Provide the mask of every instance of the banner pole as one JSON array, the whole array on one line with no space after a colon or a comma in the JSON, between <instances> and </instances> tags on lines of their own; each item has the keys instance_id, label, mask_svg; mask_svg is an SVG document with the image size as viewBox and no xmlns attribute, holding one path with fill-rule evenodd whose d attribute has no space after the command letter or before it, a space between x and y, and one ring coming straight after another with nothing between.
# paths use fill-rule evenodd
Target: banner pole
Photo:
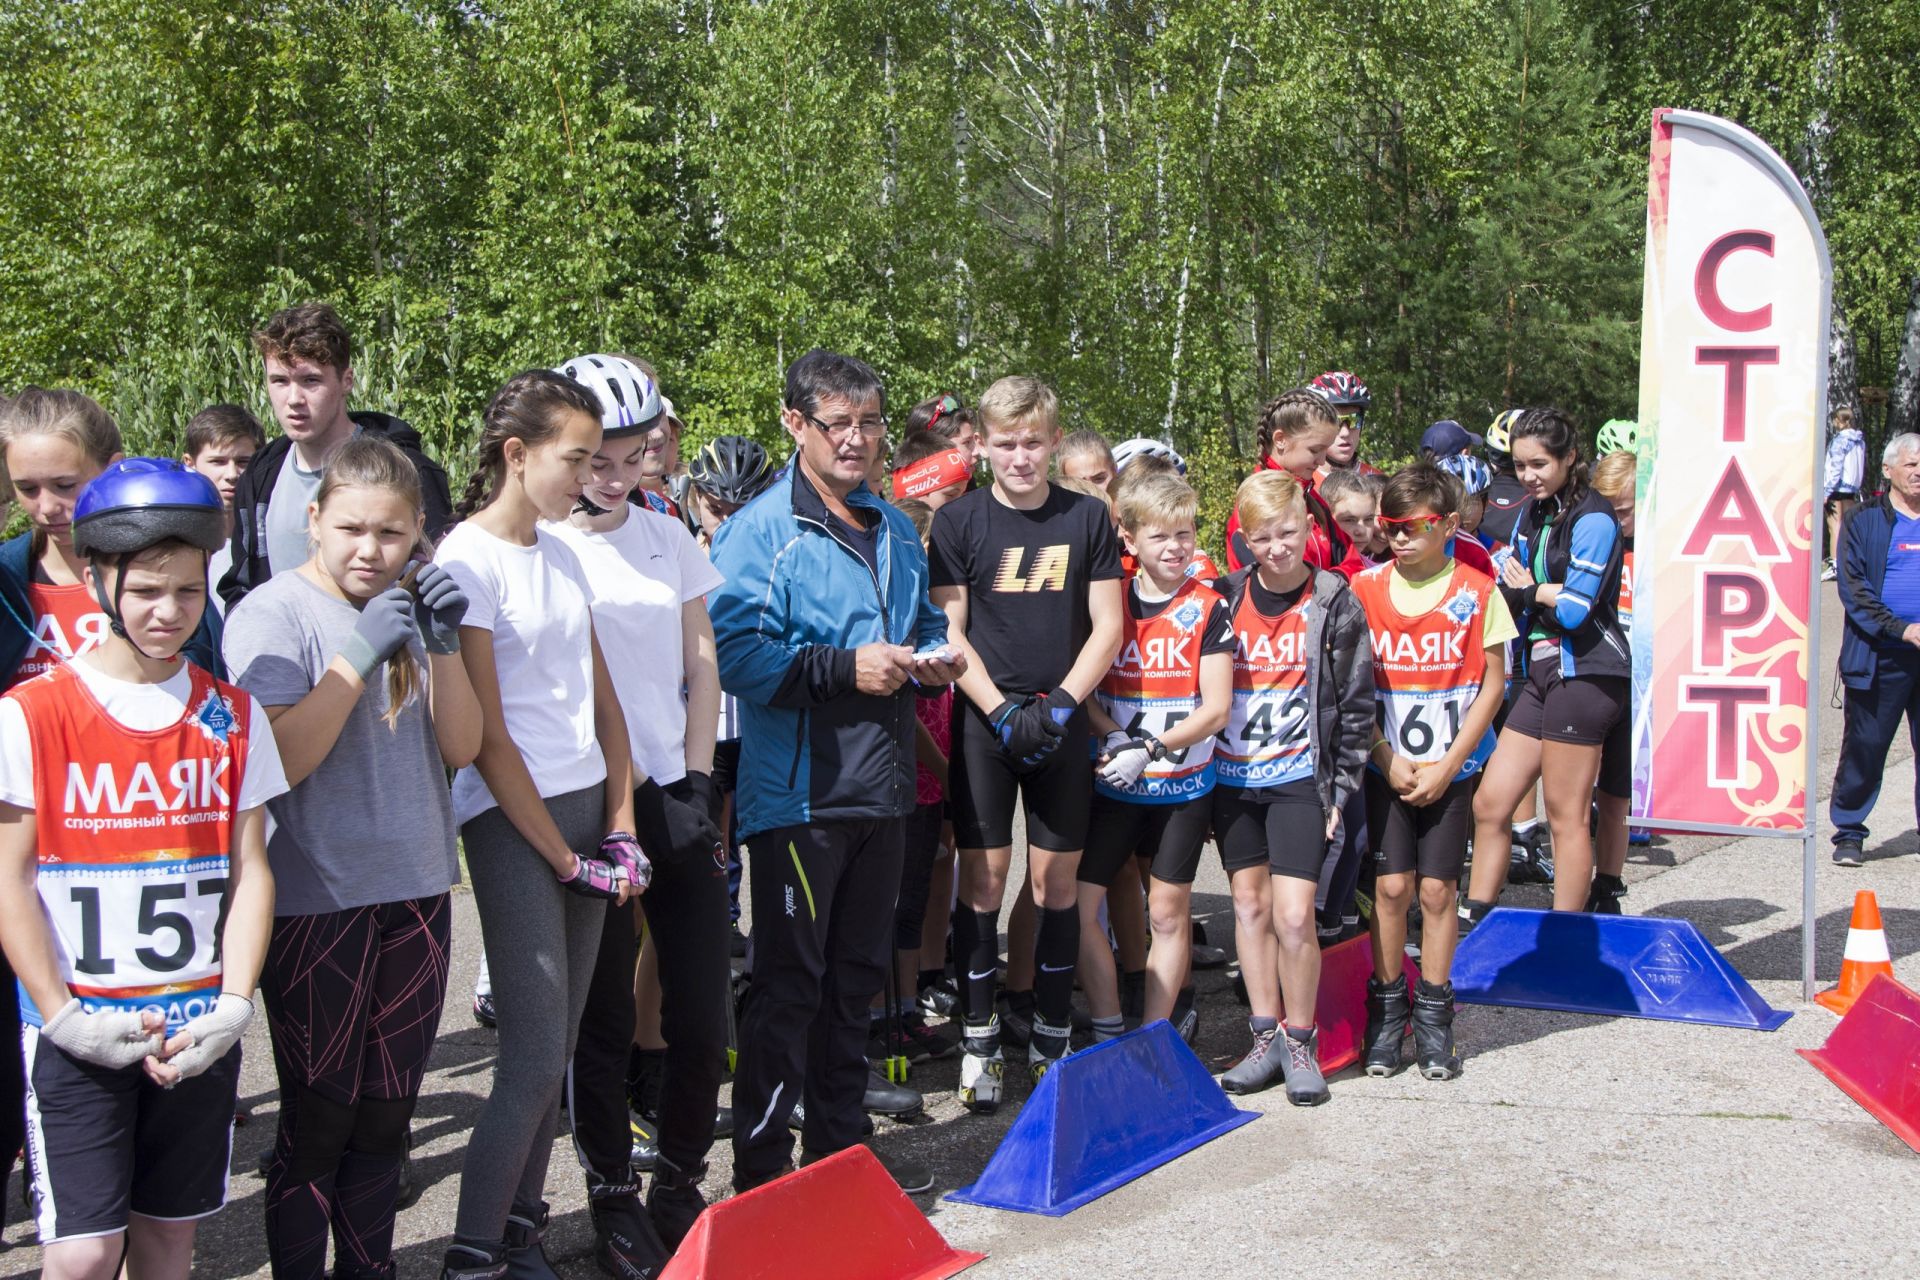
<instances>
[{"instance_id":1,"label":"banner pole","mask_svg":"<svg viewBox=\"0 0 1920 1280\"><path fill-rule=\"evenodd\" d=\"M1810 812L1802 852L1802 995L1803 1001L1813 1001L1817 987L1816 964L1816 923L1815 886L1818 851L1815 827Z\"/></svg>"}]
</instances>

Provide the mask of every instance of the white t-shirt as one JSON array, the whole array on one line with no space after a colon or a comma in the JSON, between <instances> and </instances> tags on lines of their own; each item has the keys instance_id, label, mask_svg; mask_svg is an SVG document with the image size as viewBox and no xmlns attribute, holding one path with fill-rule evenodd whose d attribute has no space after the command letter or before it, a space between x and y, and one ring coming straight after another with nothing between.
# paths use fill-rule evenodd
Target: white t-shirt
<instances>
[{"instance_id":1,"label":"white t-shirt","mask_svg":"<svg viewBox=\"0 0 1920 1280\"><path fill-rule=\"evenodd\" d=\"M224 543L210 555L208 563L208 604L224 618L227 603L217 590L219 584L231 567L231 543Z\"/></svg>"},{"instance_id":2,"label":"white t-shirt","mask_svg":"<svg viewBox=\"0 0 1920 1280\"><path fill-rule=\"evenodd\" d=\"M522 754L538 792L544 799L584 789L604 780L607 766L595 735L593 699L591 596L586 574L572 549L546 529L536 529L535 544L526 548L501 539L466 520L447 533L435 557L462 588L470 603L462 624L491 632L502 707L509 735ZM497 805L475 765L457 772L452 791L455 822L462 824Z\"/></svg>"},{"instance_id":3,"label":"white t-shirt","mask_svg":"<svg viewBox=\"0 0 1920 1280\"><path fill-rule=\"evenodd\" d=\"M708 561L680 520L630 506L626 520L614 530L595 534L566 522L542 526L576 551L592 591L595 630L625 715L634 763L645 776L664 785L685 777L685 676L682 607L722 585L725 579Z\"/></svg>"},{"instance_id":4,"label":"white t-shirt","mask_svg":"<svg viewBox=\"0 0 1920 1280\"><path fill-rule=\"evenodd\" d=\"M128 682L100 673L83 657L68 664L111 718L134 732L153 732L177 724L187 713L192 677L184 661L176 673L160 684ZM247 703L248 755L235 807L239 812L258 807L289 790L270 722L256 699L244 694ZM35 807L32 745L24 712L12 699L0 699L0 801L31 812Z\"/></svg>"}]
</instances>

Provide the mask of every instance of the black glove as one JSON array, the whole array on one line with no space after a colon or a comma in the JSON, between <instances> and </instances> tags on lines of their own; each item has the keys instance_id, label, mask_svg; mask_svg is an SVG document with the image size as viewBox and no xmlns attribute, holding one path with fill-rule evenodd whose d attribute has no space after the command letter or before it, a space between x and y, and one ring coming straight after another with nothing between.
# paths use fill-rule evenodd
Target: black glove
<instances>
[{"instance_id":1,"label":"black glove","mask_svg":"<svg viewBox=\"0 0 1920 1280\"><path fill-rule=\"evenodd\" d=\"M576 866L570 876L556 876L563 888L578 895L608 901L618 901L620 890L627 884L624 871L614 864L595 857L576 855Z\"/></svg>"},{"instance_id":2,"label":"black glove","mask_svg":"<svg viewBox=\"0 0 1920 1280\"><path fill-rule=\"evenodd\" d=\"M1055 722L1045 701L1031 697L1017 705L999 721L997 736L1004 751L1024 768L1036 767L1044 761L1066 736L1063 725Z\"/></svg>"},{"instance_id":3,"label":"black glove","mask_svg":"<svg viewBox=\"0 0 1920 1280\"><path fill-rule=\"evenodd\" d=\"M1047 696L1044 703L1049 716L1064 736L1065 726L1079 706L1079 702L1063 686L1052 690Z\"/></svg>"},{"instance_id":4,"label":"black glove","mask_svg":"<svg viewBox=\"0 0 1920 1280\"><path fill-rule=\"evenodd\" d=\"M641 844L655 864L668 863L678 866L689 866L702 859L723 867L720 833L703 808L675 798L650 779L641 783L635 790L636 828Z\"/></svg>"},{"instance_id":5,"label":"black glove","mask_svg":"<svg viewBox=\"0 0 1920 1280\"><path fill-rule=\"evenodd\" d=\"M667 786L666 790L671 797L691 805L700 811L706 813L717 829L720 825L722 803L721 798L708 773L689 771L683 778Z\"/></svg>"}]
</instances>

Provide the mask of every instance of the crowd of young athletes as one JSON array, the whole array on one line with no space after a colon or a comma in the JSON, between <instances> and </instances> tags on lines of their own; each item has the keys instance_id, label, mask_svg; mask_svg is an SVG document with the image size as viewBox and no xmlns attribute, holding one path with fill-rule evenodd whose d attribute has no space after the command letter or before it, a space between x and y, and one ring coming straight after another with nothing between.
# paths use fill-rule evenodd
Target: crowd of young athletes
<instances>
[{"instance_id":1,"label":"crowd of young athletes","mask_svg":"<svg viewBox=\"0 0 1920 1280\"><path fill-rule=\"evenodd\" d=\"M279 1129L265 1167L265 1235L275 1276L391 1277L394 1217L406 1194L408 1129L445 1001L461 841L487 953L474 1014L499 1030L492 1085L467 1147L447 1277L542 1277L548 1155L565 1106L607 1273L654 1276L702 1211L706 1154L732 1123L717 1101L725 1069L740 878L734 802L741 715L720 681L706 599L724 584L707 553L721 524L773 484L782 462L741 436L712 439L682 468L679 419L643 361L591 354L513 376L491 397L461 498L399 419L351 411L352 343L328 306L281 311L254 335L279 436L228 404L193 416L181 461L125 457L115 422L79 392L28 388L0 403L0 461L30 527L0 551L0 905L6 1057L0 1060L0 1151L23 1147L46 1275L186 1276L196 1222L225 1203L242 1034L263 1001L279 1083ZM1206 553L1183 460L1162 442L1060 432L1061 406L1041 381L1003 377L969 406L947 394L914 405L893 447L873 438L869 485L912 518L960 679L915 700L916 787L901 881L873 894L891 921L892 976L869 996L906 1057L960 1056L960 1102L990 1112L1004 1100L1009 1047L1035 1081L1079 1045L1161 1017L1195 1037L1191 888L1209 840L1229 877L1252 1042L1221 1083L1241 1094L1281 1084L1295 1105L1327 1102L1313 1019L1322 947L1357 934L1369 904L1368 1074L1398 1071L1408 1024L1424 1077L1457 1075L1449 968L1457 937L1493 907L1509 874L1553 881L1556 909L1618 912L1628 836L1632 425L1608 423L1597 467L1570 418L1551 408L1506 411L1479 437L1443 421L1423 437L1423 460L1387 476L1360 457L1369 394L1354 375L1334 371L1265 405L1216 564ZM873 1075L868 1109L917 1110L917 1093ZM1000 975L1017 804L1027 839ZM1553 846L1548 860L1531 806L1538 785Z\"/></svg>"}]
</instances>

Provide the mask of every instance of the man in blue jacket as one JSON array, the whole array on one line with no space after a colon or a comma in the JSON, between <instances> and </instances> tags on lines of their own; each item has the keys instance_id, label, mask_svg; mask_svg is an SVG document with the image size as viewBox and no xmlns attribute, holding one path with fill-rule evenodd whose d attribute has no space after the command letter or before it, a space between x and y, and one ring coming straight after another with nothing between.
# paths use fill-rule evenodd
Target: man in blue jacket
<instances>
[{"instance_id":1,"label":"man in blue jacket","mask_svg":"<svg viewBox=\"0 0 1920 1280\"><path fill-rule=\"evenodd\" d=\"M863 482L886 434L884 389L874 369L856 359L815 349L787 370L782 423L798 449L783 475L718 530L711 555L727 582L709 597L722 685L738 699L742 726L737 798L739 831L751 858L754 982L740 1029L741 1053L734 1086L735 1189L746 1190L786 1172L792 1150L787 1117L804 1100L802 1165L855 1144L862 1138L869 1011L891 960L891 923L904 852L905 819L915 807L914 696L957 678L964 664L946 650L946 620L929 602L927 558L910 519L872 494ZM890 1167L903 1188L922 1191L932 1184L929 1171Z\"/></svg>"},{"instance_id":2,"label":"man in blue jacket","mask_svg":"<svg viewBox=\"0 0 1920 1280\"><path fill-rule=\"evenodd\" d=\"M1904 718L1916 740L1920 740L1920 435L1906 433L1889 440L1883 454L1883 472L1889 484L1886 496L1857 508L1844 522L1836 558L1839 595L1846 614L1839 669L1845 689L1843 741L1829 802L1835 864L1858 867L1867 833L1866 820L1878 799L1887 751Z\"/></svg>"}]
</instances>

